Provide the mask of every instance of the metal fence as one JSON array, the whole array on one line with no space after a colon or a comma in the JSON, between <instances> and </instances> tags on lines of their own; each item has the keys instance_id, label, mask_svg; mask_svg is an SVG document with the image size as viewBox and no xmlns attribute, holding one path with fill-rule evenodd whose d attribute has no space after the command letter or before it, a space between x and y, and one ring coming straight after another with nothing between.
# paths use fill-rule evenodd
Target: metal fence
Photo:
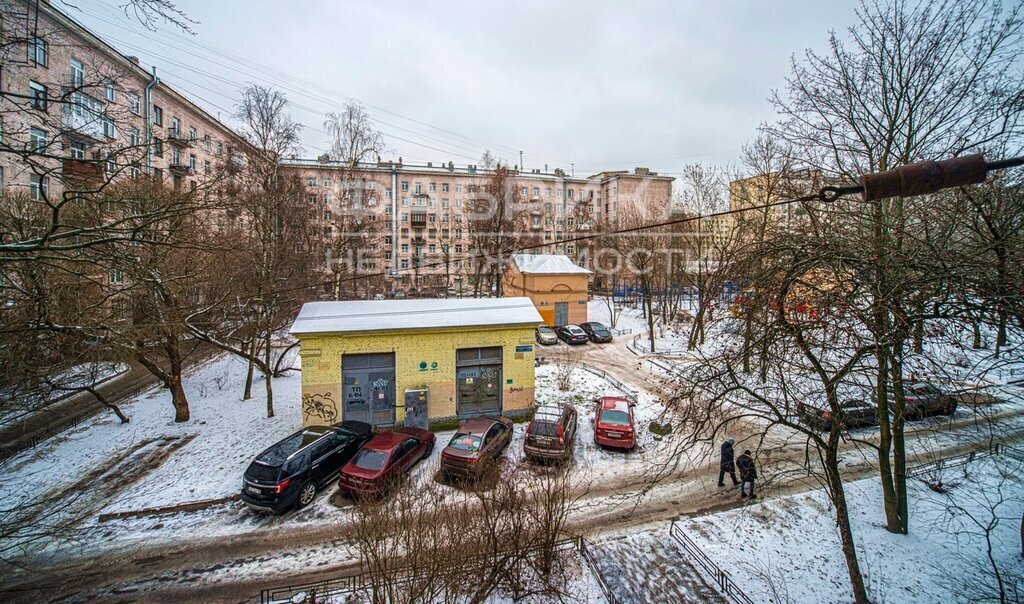
<instances>
[{"instance_id":1,"label":"metal fence","mask_svg":"<svg viewBox=\"0 0 1024 604\"><path fill-rule=\"evenodd\" d=\"M623 392L627 400L634 404L638 403L638 393L635 389L631 388L613 375L599 368L594 367L583 362L579 362L579 368L603 378L610 382Z\"/></svg>"},{"instance_id":2,"label":"metal fence","mask_svg":"<svg viewBox=\"0 0 1024 604\"><path fill-rule=\"evenodd\" d=\"M720 592L730 601L740 604L754 604L753 600L746 595L732 580L728 572L723 570L704 552L697 545L677 524L677 520L673 518L670 528L670 534L698 564L705 572L711 575Z\"/></svg>"},{"instance_id":3,"label":"metal fence","mask_svg":"<svg viewBox=\"0 0 1024 604\"><path fill-rule=\"evenodd\" d=\"M344 595L353 595L360 591L373 588L375 578L372 572L367 571L360 573L334 577L316 581L265 589L261 590L260 598L261 604L311 604ZM553 545L556 550L572 549L580 553L584 563L596 579L603 596L609 604L620 604L611 592L607 582L601 573L583 536L578 536L558 541ZM425 575L416 573L411 567L394 569L394 573L399 575L408 571L408 575L398 582L409 583L426 579ZM473 566L482 565L480 561L472 561L457 570L464 570Z\"/></svg>"},{"instance_id":4,"label":"metal fence","mask_svg":"<svg viewBox=\"0 0 1024 604\"><path fill-rule=\"evenodd\" d=\"M990 447L946 457L916 465L907 469L907 476L912 478L946 469L966 466L975 461L989 456L1004 455L1020 461L1024 461L1024 451L998 443L993 443Z\"/></svg>"},{"instance_id":5,"label":"metal fence","mask_svg":"<svg viewBox=\"0 0 1024 604\"><path fill-rule=\"evenodd\" d=\"M677 348L659 349L653 352L651 352L650 346L640 341L644 338L644 334L636 334L627 344L627 348L630 348L635 354L650 354L659 355L682 354L688 352L686 348Z\"/></svg>"}]
</instances>

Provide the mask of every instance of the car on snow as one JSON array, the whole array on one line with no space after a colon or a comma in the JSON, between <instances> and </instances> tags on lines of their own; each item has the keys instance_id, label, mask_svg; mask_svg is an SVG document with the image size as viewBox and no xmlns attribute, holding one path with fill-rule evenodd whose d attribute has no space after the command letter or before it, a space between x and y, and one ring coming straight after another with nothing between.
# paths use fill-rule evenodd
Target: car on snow
<instances>
[{"instance_id":1,"label":"car on snow","mask_svg":"<svg viewBox=\"0 0 1024 604\"><path fill-rule=\"evenodd\" d=\"M260 453L250 464L244 473L241 494L242 501L251 508L274 513L281 513L293 507L300 508L307 506L313 501L318 491L335 477L343 467L373 435L373 428L367 423L356 421L344 421L337 424L325 426L309 426L287 437Z\"/></svg>"},{"instance_id":2,"label":"car on snow","mask_svg":"<svg viewBox=\"0 0 1024 604\"><path fill-rule=\"evenodd\" d=\"M510 419L503 417L491 417L485 416L466 420L458 429L441 455L441 470L447 477L479 479L488 465L495 462L511 441L514 426Z\"/></svg>"},{"instance_id":3,"label":"car on snow","mask_svg":"<svg viewBox=\"0 0 1024 604\"><path fill-rule=\"evenodd\" d=\"M431 431L409 427L399 430L378 432L362 448L341 470L339 477L339 487L342 492L353 497L371 497L383 495L393 486L420 460L429 458L435 446L435 436Z\"/></svg>"},{"instance_id":4,"label":"car on snow","mask_svg":"<svg viewBox=\"0 0 1024 604\"><path fill-rule=\"evenodd\" d=\"M554 329L546 326L541 326L536 329L536 340L539 344L546 345L553 345L558 343L558 337Z\"/></svg>"},{"instance_id":5,"label":"car on snow","mask_svg":"<svg viewBox=\"0 0 1024 604\"><path fill-rule=\"evenodd\" d=\"M927 382L913 381L904 381L903 384L906 403L905 408L906 419L918 419L940 415L953 415L957 409L958 403L957 397L946 393L935 385ZM893 393L890 392L890 400Z\"/></svg>"},{"instance_id":6,"label":"car on snow","mask_svg":"<svg viewBox=\"0 0 1024 604\"><path fill-rule=\"evenodd\" d=\"M877 406L870 402L858 399L849 399L840 403L840 410L838 415L834 415L831 409L819 407L812 404L798 402L797 407L798 415L803 422L814 430L823 431L830 431L834 421L838 420L841 426L847 429L878 425Z\"/></svg>"},{"instance_id":7,"label":"car on snow","mask_svg":"<svg viewBox=\"0 0 1024 604\"><path fill-rule=\"evenodd\" d=\"M564 325L557 328L556 331L558 338L571 345L581 344L585 344L589 341L589 337L585 331L578 326L569 324L571 325Z\"/></svg>"},{"instance_id":8,"label":"car on snow","mask_svg":"<svg viewBox=\"0 0 1024 604\"><path fill-rule=\"evenodd\" d=\"M547 404L537 408L532 419L527 428L524 441L524 452L528 459L538 461L564 461L571 458L577 431L577 413L574 407L564 404Z\"/></svg>"},{"instance_id":9,"label":"car on snow","mask_svg":"<svg viewBox=\"0 0 1024 604\"><path fill-rule=\"evenodd\" d=\"M603 397L595 401L596 405L594 420L594 433L595 441L599 446L610 447L632 450L636 445L636 434L633 411L633 405L629 400L619 397Z\"/></svg>"},{"instance_id":10,"label":"car on snow","mask_svg":"<svg viewBox=\"0 0 1024 604\"><path fill-rule=\"evenodd\" d=\"M613 338L612 334L606 326L599 322L583 322L579 326L588 336L591 341L597 343L604 343L611 342Z\"/></svg>"}]
</instances>

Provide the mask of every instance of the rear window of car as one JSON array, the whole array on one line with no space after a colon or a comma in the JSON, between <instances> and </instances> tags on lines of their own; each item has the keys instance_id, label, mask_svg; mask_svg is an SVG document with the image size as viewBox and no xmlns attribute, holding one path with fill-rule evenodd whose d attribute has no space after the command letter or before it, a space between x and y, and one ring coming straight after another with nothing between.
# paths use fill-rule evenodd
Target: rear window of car
<instances>
[{"instance_id":1,"label":"rear window of car","mask_svg":"<svg viewBox=\"0 0 1024 604\"><path fill-rule=\"evenodd\" d=\"M620 425L629 425L629 414L625 411L613 409L606 409L601 411L600 422L605 424Z\"/></svg>"},{"instance_id":2,"label":"rear window of car","mask_svg":"<svg viewBox=\"0 0 1024 604\"><path fill-rule=\"evenodd\" d=\"M543 334L553 334L554 330L548 327L542 327L538 328L538 332L539 332Z\"/></svg>"},{"instance_id":3,"label":"rear window of car","mask_svg":"<svg viewBox=\"0 0 1024 604\"><path fill-rule=\"evenodd\" d=\"M269 466L256 462L252 462L245 473L248 478L260 481L275 481L277 480L280 468L276 466Z\"/></svg>"},{"instance_id":4,"label":"rear window of car","mask_svg":"<svg viewBox=\"0 0 1024 604\"><path fill-rule=\"evenodd\" d=\"M572 334L577 335L581 334L585 334L585 333L581 328L574 326L567 328L567 331Z\"/></svg>"},{"instance_id":5,"label":"rear window of car","mask_svg":"<svg viewBox=\"0 0 1024 604\"><path fill-rule=\"evenodd\" d=\"M549 421L539 421L535 420L530 429L531 434L542 436L557 436L558 424L557 422Z\"/></svg>"},{"instance_id":6,"label":"rear window of car","mask_svg":"<svg viewBox=\"0 0 1024 604\"><path fill-rule=\"evenodd\" d=\"M458 450L467 451L478 451L481 444L481 437L471 434L456 433L453 437L449 444L450 447Z\"/></svg>"},{"instance_id":7,"label":"rear window of car","mask_svg":"<svg viewBox=\"0 0 1024 604\"><path fill-rule=\"evenodd\" d=\"M370 449L361 449L353 460L354 465L361 469L375 471L383 468L388 456L387 452Z\"/></svg>"}]
</instances>

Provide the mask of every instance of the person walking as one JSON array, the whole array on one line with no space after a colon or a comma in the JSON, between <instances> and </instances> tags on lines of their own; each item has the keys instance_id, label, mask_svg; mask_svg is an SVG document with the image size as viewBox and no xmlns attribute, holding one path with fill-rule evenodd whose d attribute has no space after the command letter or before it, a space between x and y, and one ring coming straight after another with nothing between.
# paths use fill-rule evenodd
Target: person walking
<instances>
[{"instance_id":1,"label":"person walking","mask_svg":"<svg viewBox=\"0 0 1024 604\"><path fill-rule=\"evenodd\" d=\"M734 458L734 448L735 440L732 438L728 438L721 444L721 453L720 472L718 482L718 487L725 487L724 478L726 474L730 475L734 486L739 484L736 476Z\"/></svg>"},{"instance_id":2,"label":"person walking","mask_svg":"<svg viewBox=\"0 0 1024 604\"><path fill-rule=\"evenodd\" d=\"M739 471L741 481L740 485L741 491L741 498L745 498L748 496L745 489L746 485L749 484L749 496L752 500L756 498L755 492L755 482L757 475L755 465L749 450L745 450L736 460L736 465Z\"/></svg>"}]
</instances>

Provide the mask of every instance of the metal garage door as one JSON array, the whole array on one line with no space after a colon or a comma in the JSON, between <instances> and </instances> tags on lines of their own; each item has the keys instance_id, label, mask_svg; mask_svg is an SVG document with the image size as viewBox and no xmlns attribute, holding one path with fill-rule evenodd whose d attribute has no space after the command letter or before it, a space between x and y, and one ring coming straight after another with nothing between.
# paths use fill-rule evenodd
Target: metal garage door
<instances>
[{"instance_id":1,"label":"metal garage door","mask_svg":"<svg viewBox=\"0 0 1024 604\"><path fill-rule=\"evenodd\" d=\"M557 302L555 305L555 326L558 327L568 324L568 303L562 302Z\"/></svg>"},{"instance_id":2,"label":"metal garage door","mask_svg":"<svg viewBox=\"0 0 1024 604\"><path fill-rule=\"evenodd\" d=\"M461 418L490 414L500 414L502 407L502 347L488 347L457 350L457 415Z\"/></svg>"},{"instance_id":3,"label":"metal garage door","mask_svg":"<svg viewBox=\"0 0 1024 604\"><path fill-rule=\"evenodd\" d=\"M343 380L343 398L344 402L342 419L363 421L375 425L389 425L395 422L396 391L395 384L395 362L393 352L379 354L347 354L343 356L342 366Z\"/></svg>"}]
</instances>

